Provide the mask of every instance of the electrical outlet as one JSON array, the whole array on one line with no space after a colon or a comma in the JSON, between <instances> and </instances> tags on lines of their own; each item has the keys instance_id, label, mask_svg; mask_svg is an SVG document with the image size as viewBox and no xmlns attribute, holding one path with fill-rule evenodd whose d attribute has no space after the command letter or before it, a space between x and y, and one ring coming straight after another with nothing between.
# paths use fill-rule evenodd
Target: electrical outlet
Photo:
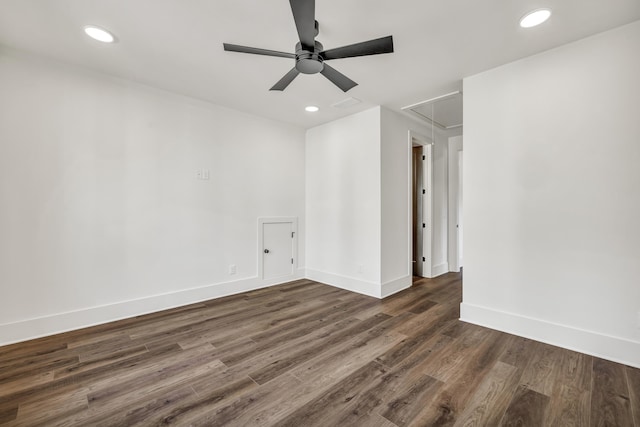
<instances>
[{"instance_id":1,"label":"electrical outlet","mask_svg":"<svg viewBox=\"0 0 640 427\"><path fill-rule=\"evenodd\" d=\"M205 169L204 168L196 170L196 176L198 180L209 180L210 178L210 173L209 169Z\"/></svg>"},{"instance_id":2,"label":"electrical outlet","mask_svg":"<svg viewBox=\"0 0 640 427\"><path fill-rule=\"evenodd\" d=\"M235 275L237 272L236 266L237 265L233 264L229 266L229 274L231 275Z\"/></svg>"}]
</instances>

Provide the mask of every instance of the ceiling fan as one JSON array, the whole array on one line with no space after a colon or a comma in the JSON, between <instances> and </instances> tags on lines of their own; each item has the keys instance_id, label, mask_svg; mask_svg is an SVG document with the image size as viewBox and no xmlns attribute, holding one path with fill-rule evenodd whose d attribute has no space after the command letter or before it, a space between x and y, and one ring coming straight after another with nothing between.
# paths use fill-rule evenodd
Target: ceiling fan
<instances>
[{"instance_id":1,"label":"ceiling fan","mask_svg":"<svg viewBox=\"0 0 640 427\"><path fill-rule=\"evenodd\" d=\"M295 53L290 53L224 43L224 50L229 51L262 55L295 59L295 66L269 90L283 91L294 79L299 73L310 74L320 73L345 92L356 86L356 83L329 65L324 61L343 58L381 54L393 52L393 38L389 36L332 49L324 50L323 45L315 39L319 31L319 26L315 18L315 0L289 0L300 41L296 44Z\"/></svg>"}]
</instances>

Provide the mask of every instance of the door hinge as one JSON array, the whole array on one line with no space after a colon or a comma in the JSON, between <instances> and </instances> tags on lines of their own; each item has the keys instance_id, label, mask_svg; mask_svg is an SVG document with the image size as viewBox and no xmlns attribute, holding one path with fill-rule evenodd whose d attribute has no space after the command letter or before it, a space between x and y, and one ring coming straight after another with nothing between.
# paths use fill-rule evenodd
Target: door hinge
<instances>
[{"instance_id":1,"label":"door hinge","mask_svg":"<svg viewBox=\"0 0 640 427\"><path fill-rule=\"evenodd\" d=\"M422 261L425 262L426 262L426 258L424 257L422 257Z\"/></svg>"},{"instance_id":2,"label":"door hinge","mask_svg":"<svg viewBox=\"0 0 640 427\"><path fill-rule=\"evenodd\" d=\"M294 260L292 257L291 259L291 264L295 263L294 262Z\"/></svg>"},{"instance_id":3,"label":"door hinge","mask_svg":"<svg viewBox=\"0 0 640 427\"><path fill-rule=\"evenodd\" d=\"M422 194L426 194L426 190L424 189L422 189Z\"/></svg>"},{"instance_id":4,"label":"door hinge","mask_svg":"<svg viewBox=\"0 0 640 427\"><path fill-rule=\"evenodd\" d=\"M426 160L426 156L424 154L422 157L422 160Z\"/></svg>"},{"instance_id":5,"label":"door hinge","mask_svg":"<svg viewBox=\"0 0 640 427\"><path fill-rule=\"evenodd\" d=\"M423 228L426 228L426 224L424 222L422 225Z\"/></svg>"},{"instance_id":6,"label":"door hinge","mask_svg":"<svg viewBox=\"0 0 640 427\"><path fill-rule=\"evenodd\" d=\"M291 232L291 238L294 238L295 232Z\"/></svg>"}]
</instances>

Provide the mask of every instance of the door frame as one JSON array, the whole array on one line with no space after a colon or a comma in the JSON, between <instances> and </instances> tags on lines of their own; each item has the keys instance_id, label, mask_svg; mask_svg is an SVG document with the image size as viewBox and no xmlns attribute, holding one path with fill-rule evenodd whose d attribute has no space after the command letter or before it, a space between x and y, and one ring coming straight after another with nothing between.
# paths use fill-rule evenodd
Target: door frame
<instances>
[{"instance_id":1,"label":"door frame","mask_svg":"<svg viewBox=\"0 0 640 427\"><path fill-rule=\"evenodd\" d=\"M463 159L463 149L457 151L458 177L458 186L457 209L456 216L458 225L456 229L457 235L456 234L457 256L457 266L459 271L463 266L463 259L464 251L463 240L464 232L463 213L464 209L463 204L464 191L463 182L463 170L464 166Z\"/></svg>"},{"instance_id":2,"label":"door frame","mask_svg":"<svg viewBox=\"0 0 640 427\"><path fill-rule=\"evenodd\" d=\"M434 140L409 129L408 136L407 150L408 156L408 266L408 275L412 277L413 271L413 216L412 193L413 189L412 180L413 167L412 160L412 150L414 141L419 145L423 145L423 152L425 159L423 162L423 186L426 191L423 201L423 214L427 219L423 221L425 225L425 232L423 235L423 253L424 259L422 271L423 277L432 278L433 274L432 270L433 266L433 144Z\"/></svg>"},{"instance_id":3,"label":"door frame","mask_svg":"<svg viewBox=\"0 0 640 427\"><path fill-rule=\"evenodd\" d=\"M457 226L463 214L460 210L459 202L460 190L459 181L463 171L459 170L459 153L463 152L463 136L449 137L448 144L448 256L449 272L460 272L460 260L458 248L458 241L459 235Z\"/></svg>"},{"instance_id":4,"label":"door frame","mask_svg":"<svg viewBox=\"0 0 640 427\"><path fill-rule=\"evenodd\" d=\"M297 271L298 267L298 217L258 217L258 242L257 251L258 273L258 277L262 280L264 280L264 260L263 256L264 244L264 224L283 223L291 223L294 234L292 239L293 275Z\"/></svg>"}]
</instances>

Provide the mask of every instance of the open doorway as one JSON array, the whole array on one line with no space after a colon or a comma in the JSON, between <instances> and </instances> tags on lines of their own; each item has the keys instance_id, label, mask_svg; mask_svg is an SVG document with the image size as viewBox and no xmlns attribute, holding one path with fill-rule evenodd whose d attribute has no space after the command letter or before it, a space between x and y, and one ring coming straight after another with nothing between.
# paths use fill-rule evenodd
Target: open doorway
<instances>
[{"instance_id":1,"label":"open doorway","mask_svg":"<svg viewBox=\"0 0 640 427\"><path fill-rule=\"evenodd\" d=\"M432 165L433 147L432 140L410 131L409 136L409 146L411 163L410 172L410 191L411 195L409 199L411 204L409 211L411 215L409 223L411 228L410 232L411 240L410 246L411 260L410 270L414 276L432 278L432 254L433 220L432 216L433 208L433 188Z\"/></svg>"}]
</instances>

